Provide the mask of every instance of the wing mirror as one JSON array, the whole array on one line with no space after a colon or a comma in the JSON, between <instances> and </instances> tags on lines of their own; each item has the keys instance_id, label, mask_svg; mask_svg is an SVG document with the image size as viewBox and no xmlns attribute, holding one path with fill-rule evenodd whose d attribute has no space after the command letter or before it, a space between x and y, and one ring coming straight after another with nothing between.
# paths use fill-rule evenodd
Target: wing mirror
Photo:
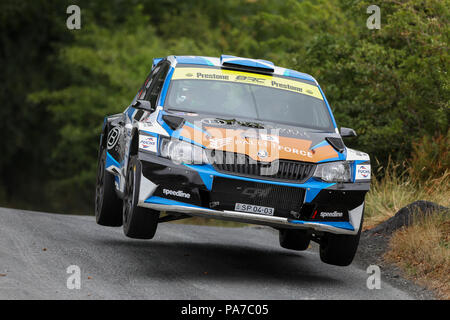
<instances>
[{"instance_id":1,"label":"wing mirror","mask_svg":"<svg viewBox=\"0 0 450 320\"><path fill-rule=\"evenodd\" d=\"M356 137L357 135L354 129L342 127L340 129L340 133L341 137Z\"/></svg>"},{"instance_id":2,"label":"wing mirror","mask_svg":"<svg viewBox=\"0 0 450 320\"><path fill-rule=\"evenodd\" d=\"M150 101L140 99L135 101L132 106L137 109L145 110L146 111L153 112L154 110L154 109L151 104Z\"/></svg>"}]
</instances>

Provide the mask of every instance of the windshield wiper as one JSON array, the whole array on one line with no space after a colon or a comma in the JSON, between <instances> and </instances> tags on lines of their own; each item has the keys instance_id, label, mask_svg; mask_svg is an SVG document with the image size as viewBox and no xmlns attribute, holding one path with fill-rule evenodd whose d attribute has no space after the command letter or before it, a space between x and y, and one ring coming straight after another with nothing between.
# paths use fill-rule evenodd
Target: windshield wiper
<instances>
[{"instance_id":1,"label":"windshield wiper","mask_svg":"<svg viewBox=\"0 0 450 320\"><path fill-rule=\"evenodd\" d=\"M170 107L166 109L169 111L181 112L188 113L189 111L179 109L171 108Z\"/></svg>"}]
</instances>

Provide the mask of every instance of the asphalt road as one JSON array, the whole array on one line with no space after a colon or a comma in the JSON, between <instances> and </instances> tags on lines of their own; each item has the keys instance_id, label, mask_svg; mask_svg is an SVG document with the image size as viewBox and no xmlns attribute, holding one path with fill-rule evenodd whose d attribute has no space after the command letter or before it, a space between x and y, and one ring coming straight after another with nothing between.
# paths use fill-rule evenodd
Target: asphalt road
<instances>
[{"instance_id":1,"label":"asphalt road","mask_svg":"<svg viewBox=\"0 0 450 320\"><path fill-rule=\"evenodd\" d=\"M337 267L321 263L316 246L303 253L279 248L277 232L266 227L223 228L164 223L160 225L154 239L147 241L133 240L125 237L121 228L100 227L91 216L60 215L0 208L0 299L257 299L414 299L413 295L383 282L380 289L369 290L366 285L368 275L365 269L355 263L348 267ZM81 271L81 289L67 289L67 280L69 276L66 269L71 265L78 265Z\"/></svg>"}]
</instances>

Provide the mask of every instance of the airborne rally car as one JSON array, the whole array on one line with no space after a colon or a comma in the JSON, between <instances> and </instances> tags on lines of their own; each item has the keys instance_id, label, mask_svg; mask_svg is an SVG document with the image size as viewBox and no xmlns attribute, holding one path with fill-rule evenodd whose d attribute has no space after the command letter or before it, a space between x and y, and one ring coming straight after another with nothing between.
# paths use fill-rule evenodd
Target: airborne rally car
<instances>
[{"instance_id":1,"label":"airborne rally car","mask_svg":"<svg viewBox=\"0 0 450 320\"><path fill-rule=\"evenodd\" d=\"M95 209L97 223L108 226L123 226L125 235L132 238L150 239L154 236L158 223L195 216L270 226L278 230L280 245L287 249L306 250L311 240L320 244L320 257L323 262L342 266L350 264L356 252L362 225L365 195L369 189L371 169L369 155L346 147L341 137L357 136L351 128L338 129L327 100L316 80L307 74L275 66L269 61L223 55L219 58L192 56L171 56L154 60L151 71L135 98L123 113L105 117L100 140Z\"/></svg>"}]
</instances>

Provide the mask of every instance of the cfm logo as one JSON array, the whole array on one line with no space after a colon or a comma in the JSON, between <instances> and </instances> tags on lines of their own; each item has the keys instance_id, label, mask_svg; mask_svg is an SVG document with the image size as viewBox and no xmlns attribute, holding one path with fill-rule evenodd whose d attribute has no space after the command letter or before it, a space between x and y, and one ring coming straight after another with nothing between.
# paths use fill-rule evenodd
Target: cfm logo
<instances>
[{"instance_id":1,"label":"cfm logo","mask_svg":"<svg viewBox=\"0 0 450 320\"><path fill-rule=\"evenodd\" d=\"M243 195L246 195L250 197L251 198L259 197L264 198L268 196L271 190L271 188L264 188L266 189L260 188L256 188L248 187L250 188L245 188L242 192Z\"/></svg>"}]
</instances>

